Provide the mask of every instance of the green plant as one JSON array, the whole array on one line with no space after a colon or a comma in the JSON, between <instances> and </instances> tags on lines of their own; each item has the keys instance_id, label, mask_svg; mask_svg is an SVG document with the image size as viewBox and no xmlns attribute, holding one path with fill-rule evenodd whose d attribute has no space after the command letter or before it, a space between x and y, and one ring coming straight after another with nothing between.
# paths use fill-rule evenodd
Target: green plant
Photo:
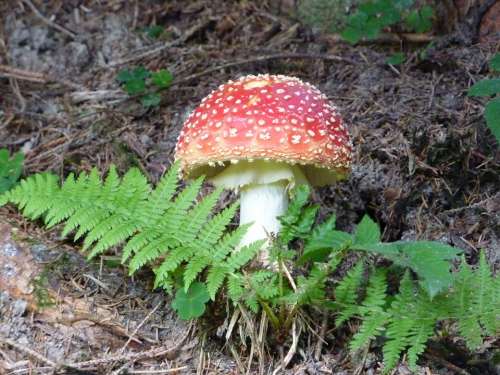
<instances>
[{"instance_id":1,"label":"green plant","mask_svg":"<svg viewBox=\"0 0 500 375\"><path fill-rule=\"evenodd\" d=\"M168 70L162 69L156 72L152 72L141 66L133 69L124 69L119 72L117 76L117 80L121 84L128 95L139 97L143 106L146 107L154 107L160 105L161 97L158 91L169 88L173 80L173 76Z\"/></svg>"},{"instance_id":2,"label":"green plant","mask_svg":"<svg viewBox=\"0 0 500 375\"><path fill-rule=\"evenodd\" d=\"M401 30L420 33L429 31L432 27L432 21L434 14L432 7L425 5L417 7L414 0L303 0L299 2L298 14L304 22L313 26L318 26L331 32L338 32L348 42L354 44L363 39L371 40L377 38L384 29L398 25Z\"/></svg>"},{"instance_id":3,"label":"green plant","mask_svg":"<svg viewBox=\"0 0 500 375\"><path fill-rule=\"evenodd\" d=\"M264 244L260 241L239 249L238 245L246 230L246 225L228 232L228 227L238 207L237 202L215 213L214 209L222 190L215 190L202 199L198 198L203 179L199 178L183 189L178 188L179 165L175 164L154 189L137 169L131 169L121 179L113 166L103 181L96 170L78 176L70 175L60 187L57 177L51 174L37 174L22 181L19 185L0 196L0 206L10 202L19 206L24 215L32 219L41 218L49 228L64 222L63 236L75 231L74 239L83 239L83 249L92 258L118 245L123 245L122 260L132 274L146 265L155 272L155 286L175 294L172 306L184 320L202 316L208 302L223 294L235 305L246 306L255 313L262 311L268 317L278 341L285 340L291 326L308 308L335 312L337 327L353 319L359 321L359 328L349 344L352 351L368 346L375 337L383 337L384 372L389 372L397 363L402 353L406 351L409 364L414 368L428 341L434 334L438 322L452 321L457 323L458 331L471 349L477 348L486 336L499 334L500 330L500 281L494 277L482 252L477 269L472 269L463 259L458 272L451 273L451 260L457 260L459 250L445 244L428 241L410 241L382 242L379 226L366 215L352 234L335 229L335 217L331 216L319 224L315 224L319 206L309 203L309 187L298 186L286 212L280 219L283 228L271 245L270 258L273 265L270 269L262 269L250 263ZM346 254L353 251L359 252L361 258L342 279L333 278ZM374 266L372 257L375 253L391 261L392 265Z\"/></svg>"},{"instance_id":4,"label":"green plant","mask_svg":"<svg viewBox=\"0 0 500 375\"><path fill-rule=\"evenodd\" d=\"M388 58L387 57L386 63L393 65L399 65L405 62L405 54L402 52L398 52L396 53L395 53Z\"/></svg>"},{"instance_id":5,"label":"green plant","mask_svg":"<svg viewBox=\"0 0 500 375\"><path fill-rule=\"evenodd\" d=\"M314 27L318 27L329 32L338 32L346 26L349 11L358 4L361 0L302 0L298 2L298 16L307 24Z\"/></svg>"},{"instance_id":6,"label":"green plant","mask_svg":"<svg viewBox=\"0 0 500 375\"><path fill-rule=\"evenodd\" d=\"M212 214L222 190L216 190L203 199L197 200L203 179L199 178L177 194L179 168L176 163L153 190L138 169L131 169L121 179L113 166L103 182L96 170L76 176L70 175L60 187L57 176L50 174L37 174L24 180L16 187L0 197L0 206L10 202L19 206L25 216L31 219L41 218L49 228L65 221L63 236L75 231L74 240L83 239L83 250L87 252L90 259L120 244L124 244L122 262L128 265L131 275L145 265L150 266L155 273L155 287L160 287L170 292L175 288L182 288L188 297L193 291L190 287L203 272L206 276L203 284L196 284L196 298L183 298L183 294L178 294L174 306L181 316L195 317L195 313L203 314L205 300L199 297L199 288L205 288L212 301L227 276L237 276L241 268L253 258L262 245L262 241L234 251L246 230L245 226L224 234L239 205L233 204L216 214ZM189 301L189 306L182 307L182 301Z\"/></svg>"},{"instance_id":7,"label":"green plant","mask_svg":"<svg viewBox=\"0 0 500 375\"><path fill-rule=\"evenodd\" d=\"M364 38L369 40L377 38L382 30L388 27L402 22L408 31L425 32L430 30L432 26L433 10L428 4L415 9L411 9L414 5L414 0L369 0L361 3L355 12L348 16L345 29L341 32L341 36L347 41L354 44Z\"/></svg>"},{"instance_id":8,"label":"green plant","mask_svg":"<svg viewBox=\"0 0 500 375\"><path fill-rule=\"evenodd\" d=\"M497 335L500 331L500 302L498 289L499 279L493 277L482 252L477 270L473 270L463 261L451 287L432 298L427 291L417 284L408 271L404 272L399 285L399 291L394 295L388 295L386 274L392 270L384 268L369 269L368 285L365 289L365 278L364 265L362 261L338 284L335 290L335 300L329 303L329 307L338 312L336 323L341 324L354 316L362 322L350 344L351 350L355 351L369 344L375 337L380 336L386 339L383 347L384 369L386 373L396 365L402 352L406 350L410 367L415 370L418 357L425 349L426 343L434 334L437 322L453 320L458 323L459 332L471 350L476 349L481 345L484 337Z\"/></svg>"},{"instance_id":9,"label":"green plant","mask_svg":"<svg viewBox=\"0 0 500 375\"><path fill-rule=\"evenodd\" d=\"M10 157L7 149L0 149L0 194L1 194L11 189L17 182L22 173L24 160L24 153L19 152Z\"/></svg>"},{"instance_id":10,"label":"green plant","mask_svg":"<svg viewBox=\"0 0 500 375\"><path fill-rule=\"evenodd\" d=\"M149 38L156 39L160 38L165 32L165 28L159 25L153 25L151 26L145 27L143 30Z\"/></svg>"},{"instance_id":11,"label":"green plant","mask_svg":"<svg viewBox=\"0 0 500 375\"><path fill-rule=\"evenodd\" d=\"M206 303L211 299L204 284L199 282L195 282L190 285L187 291L182 288L178 289L171 306L176 310L178 314L182 319L187 320L199 317L205 312Z\"/></svg>"},{"instance_id":12,"label":"green plant","mask_svg":"<svg viewBox=\"0 0 500 375\"><path fill-rule=\"evenodd\" d=\"M408 362L414 369L419 356L425 349L427 340L433 336L438 321L455 320L458 324L460 333L471 348L478 347L485 335L494 335L500 331L499 318L500 304L498 288L498 278L493 278L483 253L478 268L475 272L463 261L458 273L452 275L450 260L457 259L459 250L444 244L428 241L399 241L388 243L381 242L379 226L366 215L362 220L353 234L335 230L335 217L331 216L322 223L314 226L318 206L308 204L309 189L303 186L297 188L295 197L290 204L288 212L281 218L283 227L271 254L278 267L276 271L259 271L250 276L250 281L241 276L237 297L255 312L261 307L280 336L288 330L302 308L332 309L337 314L336 323L338 327L354 317L362 323L350 342L350 349L355 351L370 344L371 340L378 336L385 338L383 349L385 372L391 370L397 363L403 351L407 352ZM343 257L349 251L359 251L365 254L379 254L393 262L392 266L370 266L369 257L364 257L337 283L332 285L330 275L334 274ZM290 243L298 240L304 242L302 254L289 248ZM295 268L294 288L289 277L285 277L284 270L286 266ZM399 280L399 290L395 293L388 292L392 287L388 280L388 275L394 280ZM297 265L303 265L298 273Z\"/></svg>"},{"instance_id":13,"label":"green plant","mask_svg":"<svg viewBox=\"0 0 500 375\"><path fill-rule=\"evenodd\" d=\"M493 78L491 79L484 79L477 82L468 90L468 95L478 97L487 97L496 96L495 98L491 100L486 104L484 113L487 125L492 133L495 137L498 143L500 143L500 97L497 97L500 92L500 78ZM500 72L500 53L497 53L490 62L490 69L494 72Z\"/></svg>"}]
</instances>

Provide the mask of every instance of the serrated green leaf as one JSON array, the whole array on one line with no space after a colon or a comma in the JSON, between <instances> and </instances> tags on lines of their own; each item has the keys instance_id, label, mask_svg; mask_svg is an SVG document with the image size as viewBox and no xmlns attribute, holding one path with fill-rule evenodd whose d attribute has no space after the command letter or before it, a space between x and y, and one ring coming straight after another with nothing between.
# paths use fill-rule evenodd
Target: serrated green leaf
<instances>
[{"instance_id":1,"label":"serrated green leaf","mask_svg":"<svg viewBox=\"0 0 500 375\"><path fill-rule=\"evenodd\" d=\"M164 69L159 70L159 71L152 73L151 77L152 83L161 88L168 88L171 84L173 80L173 75L168 71Z\"/></svg>"},{"instance_id":2,"label":"serrated green leaf","mask_svg":"<svg viewBox=\"0 0 500 375\"><path fill-rule=\"evenodd\" d=\"M347 27L345 30L340 33L340 36L346 41L351 44L355 44L361 40L363 36L363 34L360 30L353 27Z\"/></svg>"},{"instance_id":3,"label":"serrated green leaf","mask_svg":"<svg viewBox=\"0 0 500 375\"><path fill-rule=\"evenodd\" d=\"M144 107L155 107L159 105L161 101L161 95L157 93L148 93L141 98L141 102Z\"/></svg>"},{"instance_id":4,"label":"serrated green leaf","mask_svg":"<svg viewBox=\"0 0 500 375\"><path fill-rule=\"evenodd\" d=\"M310 188L306 185L301 185L296 187L293 198L290 202L287 211L284 215L280 216L279 219L284 225L291 224L295 224L300 218L300 216L304 207L308 202L310 193Z\"/></svg>"},{"instance_id":5,"label":"serrated green leaf","mask_svg":"<svg viewBox=\"0 0 500 375\"><path fill-rule=\"evenodd\" d=\"M418 33L422 33L428 31L432 28L432 24L433 10L429 5L425 5L418 10L413 10L405 17L404 22L409 29Z\"/></svg>"},{"instance_id":6,"label":"serrated green leaf","mask_svg":"<svg viewBox=\"0 0 500 375\"><path fill-rule=\"evenodd\" d=\"M489 65L492 71L500 71L500 53L496 53L492 59L490 60Z\"/></svg>"},{"instance_id":7,"label":"serrated green leaf","mask_svg":"<svg viewBox=\"0 0 500 375\"><path fill-rule=\"evenodd\" d=\"M133 78L133 76L130 70L128 69L123 69L119 71L116 78L118 82L123 83L127 82Z\"/></svg>"},{"instance_id":8,"label":"serrated green leaf","mask_svg":"<svg viewBox=\"0 0 500 375\"><path fill-rule=\"evenodd\" d=\"M150 71L145 68L141 66L133 69L132 70L128 69L124 69L120 70L118 74L116 79L121 83L125 83L129 81L137 79L138 80L144 80L150 76Z\"/></svg>"},{"instance_id":9,"label":"serrated green leaf","mask_svg":"<svg viewBox=\"0 0 500 375\"><path fill-rule=\"evenodd\" d=\"M476 82L473 86L469 88L468 92L468 96L489 96L494 95L500 92L500 79L483 79L483 80Z\"/></svg>"},{"instance_id":10,"label":"serrated green leaf","mask_svg":"<svg viewBox=\"0 0 500 375\"><path fill-rule=\"evenodd\" d=\"M308 261L318 262L325 261L332 252L338 251L348 247L352 242L352 236L348 233L341 231L334 230L326 231L326 230L307 241L304 248L304 253L300 259L299 257L298 263L302 264Z\"/></svg>"},{"instance_id":11,"label":"serrated green leaf","mask_svg":"<svg viewBox=\"0 0 500 375\"><path fill-rule=\"evenodd\" d=\"M405 62L405 54L402 52L397 52L399 53L394 53L394 54L387 58L386 63L388 64L395 65L399 65Z\"/></svg>"},{"instance_id":12,"label":"serrated green leaf","mask_svg":"<svg viewBox=\"0 0 500 375\"><path fill-rule=\"evenodd\" d=\"M176 310L181 319L187 320L200 317L204 313L206 306L206 302L209 302L210 297L204 284L200 282L194 282L190 287L186 293L183 288L179 288L173 301L172 304L173 309Z\"/></svg>"},{"instance_id":13,"label":"serrated green leaf","mask_svg":"<svg viewBox=\"0 0 500 375\"><path fill-rule=\"evenodd\" d=\"M145 92L145 83L144 79L138 78L134 78L125 82L124 87L125 91L130 95L140 94L144 92Z\"/></svg>"},{"instance_id":14,"label":"serrated green leaf","mask_svg":"<svg viewBox=\"0 0 500 375\"><path fill-rule=\"evenodd\" d=\"M16 153L10 159L8 149L0 149L0 194L6 192L12 188L16 183L21 175L23 167L24 159L24 154L20 152Z\"/></svg>"},{"instance_id":15,"label":"serrated green leaf","mask_svg":"<svg viewBox=\"0 0 500 375\"><path fill-rule=\"evenodd\" d=\"M500 98L495 98L486 104L484 115L485 115L486 122L490 130L495 137L498 143L500 144Z\"/></svg>"},{"instance_id":16,"label":"serrated green leaf","mask_svg":"<svg viewBox=\"0 0 500 375\"><path fill-rule=\"evenodd\" d=\"M442 243L427 241L415 241L411 242L401 241L396 242L352 246L352 247L361 250L377 252L403 267L410 267L419 277L419 282L423 289L426 290L431 298L440 292L450 287L453 280L450 270L450 260L456 259L461 250Z\"/></svg>"},{"instance_id":17,"label":"serrated green leaf","mask_svg":"<svg viewBox=\"0 0 500 375\"><path fill-rule=\"evenodd\" d=\"M377 244L380 240L381 235L379 227L367 214L362 219L357 228L354 237L354 246L360 245L364 245Z\"/></svg>"}]
</instances>

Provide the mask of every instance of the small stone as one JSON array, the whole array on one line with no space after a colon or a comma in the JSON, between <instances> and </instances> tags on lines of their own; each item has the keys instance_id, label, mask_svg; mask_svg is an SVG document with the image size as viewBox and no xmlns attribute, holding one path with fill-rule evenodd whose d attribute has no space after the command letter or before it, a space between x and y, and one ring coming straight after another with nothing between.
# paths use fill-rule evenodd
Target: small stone
<instances>
[{"instance_id":1,"label":"small stone","mask_svg":"<svg viewBox=\"0 0 500 375\"><path fill-rule=\"evenodd\" d=\"M24 300L18 299L17 301L16 299L12 305L12 315L17 317L22 316L25 314L27 306L27 302Z\"/></svg>"}]
</instances>

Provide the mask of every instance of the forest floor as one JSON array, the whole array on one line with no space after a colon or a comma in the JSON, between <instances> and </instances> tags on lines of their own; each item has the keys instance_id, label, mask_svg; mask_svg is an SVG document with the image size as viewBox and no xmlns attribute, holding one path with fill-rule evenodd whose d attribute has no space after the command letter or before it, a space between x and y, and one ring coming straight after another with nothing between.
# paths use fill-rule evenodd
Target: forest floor
<instances>
[{"instance_id":1,"label":"forest floor","mask_svg":"<svg viewBox=\"0 0 500 375\"><path fill-rule=\"evenodd\" d=\"M384 240L423 239L442 241L462 249L469 263L476 264L480 248L497 271L500 266L500 150L483 119L484 101L467 97L467 88L487 75L487 62L499 46L498 41L469 44L439 40L432 47L425 44L407 47L407 59L403 65L389 66L385 59L401 49L400 43L376 43L352 47L329 35L306 28L292 16L262 2L192 1L69 1L3 1L0 7L0 147L26 153L25 174L50 170L63 176L95 167L104 172L113 163L121 173L136 165L155 183L172 163L175 144L183 121L204 96L225 81L253 72L296 76L317 86L335 103L349 127L355 147L352 174L347 181L317 190L313 198L320 203L322 216L335 212L339 229L351 231L366 212L382 226ZM50 373L57 365L59 373L145 373L170 368L170 373L243 373L247 367L248 348L225 343L221 320L205 321L195 331L193 325L177 319L170 307L169 297L161 291L151 291L152 276L145 272L130 280L112 254L95 263L87 263L72 243L60 238L57 230L46 231L37 223L26 222L12 207L0 208L0 265L7 290L0 290L0 336L10 345L0 346L0 374ZM312 335L300 342L298 353L286 372L292 374L378 374L381 360L379 347L356 358L349 357L342 334L327 326L321 353L314 355L318 340ZM420 374L494 374L491 359L498 351L498 342L488 342L480 352L471 353L451 336L434 341L420 363ZM115 77L121 69L142 65L153 71L164 68L174 73L173 85L163 93L160 107L148 109L122 91ZM152 23L166 27L161 39L150 39L143 30ZM60 365L94 361L87 372L77 371L78 366ZM393 374L411 374L403 362ZM311 331L320 331L321 322L312 320ZM269 362L269 372L279 364L278 359ZM41 310L40 300L47 302Z\"/></svg>"}]
</instances>

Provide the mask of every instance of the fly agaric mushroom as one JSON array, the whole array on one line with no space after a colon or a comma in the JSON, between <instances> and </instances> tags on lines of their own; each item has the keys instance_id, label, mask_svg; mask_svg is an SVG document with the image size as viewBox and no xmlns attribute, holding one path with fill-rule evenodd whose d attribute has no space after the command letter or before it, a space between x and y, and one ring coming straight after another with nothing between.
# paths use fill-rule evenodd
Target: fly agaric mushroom
<instances>
[{"instance_id":1,"label":"fly agaric mushroom","mask_svg":"<svg viewBox=\"0 0 500 375\"><path fill-rule=\"evenodd\" d=\"M315 186L330 184L345 178L350 168L352 146L348 132L335 108L317 88L296 78L280 75L249 75L222 85L203 99L201 103L189 116L185 122L177 143L175 158L181 161L181 169L185 177L192 178L205 174L214 185L241 190L240 224L253 223L240 245L243 246L278 232L280 228L279 216L285 213L288 205L288 192L294 185L308 183ZM260 258L266 263L268 255L264 247Z\"/></svg>"}]
</instances>

